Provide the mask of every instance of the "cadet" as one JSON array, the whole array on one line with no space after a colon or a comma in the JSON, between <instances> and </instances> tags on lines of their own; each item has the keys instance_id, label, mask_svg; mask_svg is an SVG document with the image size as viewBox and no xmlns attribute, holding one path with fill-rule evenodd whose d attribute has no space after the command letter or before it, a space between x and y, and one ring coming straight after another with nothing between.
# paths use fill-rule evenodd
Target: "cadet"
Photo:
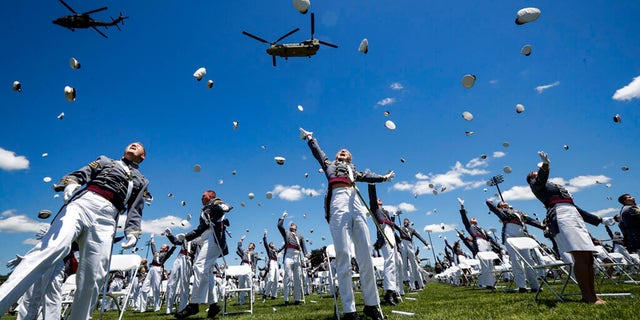
<instances>
[{"instance_id":1,"label":"cadet","mask_svg":"<svg viewBox=\"0 0 640 320\"><path fill-rule=\"evenodd\" d=\"M145 150L141 143L135 142L127 146L121 159L116 160L100 155L96 160L64 177L54 188L55 191L64 191L64 200L65 204L53 220L48 232L44 236L41 242L28 252L7 280L0 288L0 314L4 313L22 294L50 268L60 262L70 251L74 241L78 242L80 259L77 274L77 287L70 313L70 319L89 319L91 311L95 307L100 290L107 272L118 215L128 210L125 228L126 241L122 244L122 248L131 248L136 244L139 235L142 210L144 206L148 181L138 170L138 166L145 158Z\"/></svg>"}]
</instances>

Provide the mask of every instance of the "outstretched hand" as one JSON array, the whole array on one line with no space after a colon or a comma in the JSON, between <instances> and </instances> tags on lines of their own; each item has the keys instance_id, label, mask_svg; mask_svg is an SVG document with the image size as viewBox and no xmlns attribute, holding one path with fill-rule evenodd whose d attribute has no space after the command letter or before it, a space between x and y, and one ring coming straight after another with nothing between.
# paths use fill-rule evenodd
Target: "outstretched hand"
<instances>
[{"instance_id":1,"label":"outstretched hand","mask_svg":"<svg viewBox=\"0 0 640 320\"><path fill-rule=\"evenodd\" d=\"M546 153L543 151L538 151L538 154L540 158L541 159L543 164L549 165L550 163L547 153Z\"/></svg>"},{"instance_id":2,"label":"outstretched hand","mask_svg":"<svg viewBox=\"0 0 640 320\"><path fill-rule=\"evenodd\" d=\"M464 200L460 198L457 198L458 202L459 202L460 206L464 206Z\"/></svg>"}]
</instances>

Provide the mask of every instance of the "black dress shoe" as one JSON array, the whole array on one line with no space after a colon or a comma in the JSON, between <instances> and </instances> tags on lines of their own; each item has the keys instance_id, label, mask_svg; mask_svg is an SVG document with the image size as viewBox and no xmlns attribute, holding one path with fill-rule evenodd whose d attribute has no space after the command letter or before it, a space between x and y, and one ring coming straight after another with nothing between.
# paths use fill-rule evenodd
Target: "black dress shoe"
<instances>
[{"instance_id":1,"label":"black dress shoe","mask_svg":"<svg viewBox=\"0 0 640 320\"><path fill-rule=\"evenodd\" d=\"M393 291L389 290L387 290L383 298L384 301L388 304L394 306L397 304L394 300L393 295Z\"/></svg>"},{"instance_id":2,"label":"black dress shoe","mask_svg":"<svg viewBox=\"0 0 640 320\"><path fill-rule=\"evenodd\" d=\"M525 288L519 288L518 291L520 293L526 293L529 291Z\"/></svg>"},{"instance_id":3,"label":"black dress shoe","mask_svg":"<svg viewBox=\"0 0 640 320\"><path fill-rule=\"evenodd\" d=\"M377 306L365 306L363 310L363 313L367 316L374 320L384 320L384 318L382 316L382 315L378 309Z\"/></svg>"},{"instance_id":4,"label":"black dress shoe","mask_svg":"<svg viewBox=\"0 0 640 320\"><path fill-rule=\"evenodd\" d=\"M199 310L198 304L188 304L184 309L176 313L175 316L178 319L183 319L196 314L200 311Z\"/></svg>"},{"instance_id":5,"label":"black dress shoe","mask_svg":"<svg viewBox=\"0 0 640 320\"><path fill-rule=\"evenodd\" d=\"M531 292L531 293L535 293L542 292L543 290L541 286L540 288L534 289L532 287Z\"/></svg>"},{"instance_id":6,"label":"black dress shoe","mask_svg":"<svg viewBox=\"0 0 640 320\"><path fill-rule=\"evenodd\" d=\"M220 306L216 303L209 305L209 309L207 313L207 318L214 319L221 310Z\"/></svg>"},{"instance_id":7,"label":"black dress shoe","mask_svg":"<svg viewBox=\"0 0 640 320\"><path fill-rule=\"evenodd\" d=\"M399 296L397 292L393 292L393 300L396 305L399 304L400 300L399 302Z\"/></svg>"},{"instance_id":8,"label":"black dress shoe","mask_svg":"<svg viewBox=\"0 0 640 320\"><path fill-rule=\"evenodd\" d=\"M340 319L347 320L357 320L359 319L357 313L358 312L351 312L349 313L344 313L343 317Z\"/></svg>"},{"instance_id":9,"label":"black dress shoe","mask_svg":"<svg viewBox=\"0 0 640 320\"><path fill-rule=\"evenodd\" d=\"M301 301L297 300L296 301L295 300L293 304L296 305L300 305Z\"/></svg>"}]
</instances>

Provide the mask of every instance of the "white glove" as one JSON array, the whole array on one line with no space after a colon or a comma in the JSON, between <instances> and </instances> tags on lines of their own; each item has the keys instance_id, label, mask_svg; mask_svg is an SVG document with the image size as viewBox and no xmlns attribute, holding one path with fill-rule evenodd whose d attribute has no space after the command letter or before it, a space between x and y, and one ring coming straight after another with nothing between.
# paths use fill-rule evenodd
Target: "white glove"
<instances>
[{"instance_id":1,"label":"white glove","mask_svg":"<svg viewBox=\"0 0 640 320\"><path fill-rule=\"evenodd\" d=\"M548 156L544 151L538 151L538 154L540 158L541 159L543 164L545 164L549 165L550 163Z\"/></svg>"},{"instance_id":2,"label":"white glove","mask_svg":"<svg viewBox=\"0 0 640 320\"><path fill-rule=\"evenodd\" d=\"M268 236L267 235L267 229L265 229L264 232L264 237Z\"/></svg>"},{"instance_id":3,"label":"white glove","mask_svg":"<svg viewBox=\"0 0 640 320\"><path fill-rule=\"evenodd\" d=\"M154 235L153 232L150 236L150 241L153 243L155 243Z\"/></svg>"},{"instance_id":4,"label":"white glove","mask_svg":"<svg viewBox=\"0 0 640 320\"><path fill-rule=\"evenodd\" d=\"M64 192L63 200L65 204L72 198L75 193L81 186L77 183L70 183L65 187Z\"/></svg>"},{"instance_id":5,"label":"white glove","mask_svg":"<svg viewBox=\"0 0 640 320\"><path fill-rule=\"evenodd\" d=\"M386 174L382 177L384 177L384 181L392 181L392 180L395 176L395 172L392 170L390 171Z\"/></svg>"},{"instance_id":6,"label":"white glove","mask_svg":"<svg viewBox=\"0 0 640 320\"><path fill-rule=\"evenodd\" d=\"M123 249L127 249L135 246L138 240L136 236L132 234L128 234L127 236L126 234L126 242L122 243L121 246Z\"/></svg>"},{"instance_id":7,"label":"white glove","mask_svg":"<svg viewBox=\"0 0 640 320\"><path fill-rule=\"evenodd\" d=\"M464 200L460 198L457 198L458 201L461 206L464 206Z\"/></svg>"},{"instance_id":8,"label":"white glove","mask_svg":"<svg viewBox=\"0 0 640 320\"><path fill-rule=\"evenodd\" d=\"M602 219L602 223L608 225L608 226L612 226L615 225L616 222L614 218L610 217L603 217Z\"/></svg>"},{"instance_id":9,"label":"white glove","mask_svg":"<svg viewBox=\"0 0 640 320\"><path fill-rule=\"evenodd\" d=\"M240 241L243 241L246 237L246 235L242 235Z\"/></svg>"},{"instance_id":10,"label":"white glove","mask_svg":"<svg viewBox=\"0 0 640 320\"><path fill-rule=\"evenodd\" d=\"M289 214L285 211L282 215L281 218L284 218L282 219L287 218L285 217Z\"/></svg>"},{"instance_id":11,"label":"white glove","mask_svg":"<svg viewBox=\"0 0 640 320\"><path fill-rule=\"evenodd\" d=\"M300 138L303 140L311 139L312 137L313 132L308 131L304 130L306 129L300 128Z\"/></svg>"},{"instance_id":12,"label":"white glove","mask_svg":"<svg viewBox=\"0 0 640 320\"><path fill-rule=\"evenodd\" d=\"M167 235L170 235L171 233L171 229L167 227L164 232L166 236Z\"/></svg>"},{"instance_id":13,"label":"white glove","mask_svg":"<svg viewBox=\"0 0 640 320\"><path fill-rule=\"evenodd\" d=\"M9 260L6 265L8 269L13 269L22 261L23 257L24 256L16 255L16 258Z\"/></svg>"},{"instance_id":14,"label":"white glove","mask_svg":"<svg viewBox=\"0 0 640 320\"><path fill-rule=\"evenodd\" d=\"M181 234L178 234L175 236L177 240L182 241L183 241L187 238L186 237L184 233L179 233Z\"/></svg>"}]
</instances>

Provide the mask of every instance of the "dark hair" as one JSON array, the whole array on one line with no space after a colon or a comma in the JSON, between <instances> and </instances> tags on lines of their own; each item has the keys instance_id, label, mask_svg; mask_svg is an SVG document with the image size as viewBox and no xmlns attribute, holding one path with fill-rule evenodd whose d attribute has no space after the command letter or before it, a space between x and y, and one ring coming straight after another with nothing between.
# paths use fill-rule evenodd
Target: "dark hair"
<instances>
[{"instance_id":1,"label":"dark hair","mask_svg":"<svg viewBox=\"0 0 640 320\"><path fill-rule=\"evenodd\" d=\"M626 193L618 197L618 201L619 203L624 205L624 201L627 196L630 196L630 194Z\"/></svg>"}]
</instances>

